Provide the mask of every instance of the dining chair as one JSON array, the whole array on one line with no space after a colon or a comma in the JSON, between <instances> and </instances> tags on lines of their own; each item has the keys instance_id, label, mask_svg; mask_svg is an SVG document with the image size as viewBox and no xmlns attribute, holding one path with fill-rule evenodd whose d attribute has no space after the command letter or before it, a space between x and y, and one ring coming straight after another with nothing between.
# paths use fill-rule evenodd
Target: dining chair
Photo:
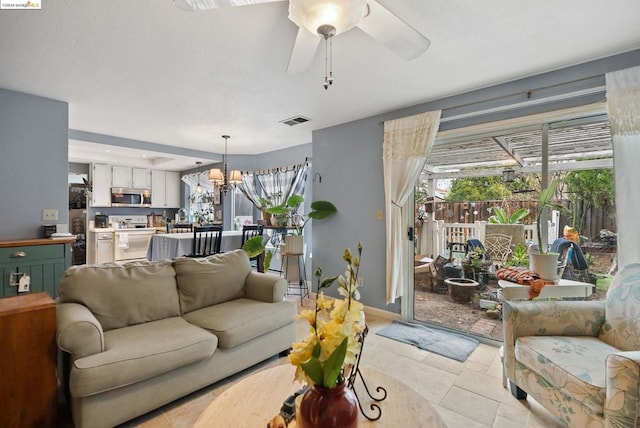
<instances>
[{"instance_id":1,"label":"dining chair","mask_svg":"<svg viewBox=\"0 0 640 428\"><path fill-rule=\"evenodd\" d=\"M167 223L166 225L167 229L167 233L183 233L192 232L193 228L192 224L188 223Z\"/></svg>"},{"instance_id":2,"label":"dining chair","mask_svg":"<svg viewBox=\"0 0 640 428\"><path fill-rule=\"evenodd\" d=\"M192 228L194 237L192 245L192 251L189 257L205 257L214 254L220 253L221 248L222 226L201 226Z\"/></svg>"},{"instance_id":3,"label":"dining chair","mask_svg":"<svg viewBox=\"0 0 640 428\"><path fill-rule=\"evenodd\" d=\"M263 235L263 225L258 224L254 224L248 225L244 224L242 230L241 248L243 248L246 241L254 237ZM260 255L250 258L251 266L257 268L260 259Z\"/></svg>"}]
</instances>

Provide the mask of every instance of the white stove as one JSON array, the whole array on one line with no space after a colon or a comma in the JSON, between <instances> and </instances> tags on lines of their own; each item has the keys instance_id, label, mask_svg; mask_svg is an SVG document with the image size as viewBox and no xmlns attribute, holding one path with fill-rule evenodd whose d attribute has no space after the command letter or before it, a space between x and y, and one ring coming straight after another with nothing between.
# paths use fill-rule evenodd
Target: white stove
<instances>
[{"instance_id":1,"label":"white stove","mask_svg":"<svg viewBox=\"0 0 640 428\"><path fill-rule=\"evenodd\" d=\"M152 236L156 233L156 229L147 227L147 215L114 215L109 217L109 222L112 224L114 232L114 262L122 261L145 260Z\"/></svg>"},{"instance_id":2,"label":"white stove","mask_svg":"<svg viewBox=\"0 0 640 428\"><path fill-rule=\"evenodd\" d=\"M127 229L147 229L147 215L110 215L108 219L114 230Z\"/></svg>"}]
</instances>

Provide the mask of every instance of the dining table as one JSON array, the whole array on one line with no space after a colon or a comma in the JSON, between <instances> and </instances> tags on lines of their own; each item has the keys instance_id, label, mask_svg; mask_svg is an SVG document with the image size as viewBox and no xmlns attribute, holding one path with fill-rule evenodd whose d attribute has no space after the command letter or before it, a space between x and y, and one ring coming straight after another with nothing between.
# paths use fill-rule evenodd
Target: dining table
<instances>
[{"instance_id":1,"label":"dining table","mask_svg":"<svg viewBox=\"0 0 640 428\"><path fill-rule=\"evenodd\" d=\"M156 234L152 236L147 252L147 259L151 261L173 259L191 254L192 250L194 236L193 232L185 233ZM227 252L241 248L242 236L242 231L222 231L221 252Z\"/></svg>"}]
</instances>

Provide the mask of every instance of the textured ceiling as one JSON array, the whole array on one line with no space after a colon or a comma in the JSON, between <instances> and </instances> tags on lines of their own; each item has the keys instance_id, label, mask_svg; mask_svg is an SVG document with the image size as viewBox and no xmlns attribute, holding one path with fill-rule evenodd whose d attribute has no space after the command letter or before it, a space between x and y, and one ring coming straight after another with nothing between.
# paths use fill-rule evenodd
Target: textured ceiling
<instances>
[{"instance_id":1,"label":"textured ceiling","mask_svg":"<svg viewBox=\"0 0 640 428\"><path fill-rule=\"evenodd\" d=\"M287 1L190 13L175 8L171 0L42 0L42 11L0 11L0 87L61 100L69 102L69 125L71 129L217 153L223 152L222 134L230 134L229 152L233 154L255 154L311 142L311 131L450 95L638 48L640 44L640 2L636 0L596 1L572 0L555 1L495 0L383 0L378 1L432 40L431 46L420 58L405 62L356 28L339 36L334 41L334 84L327 92L322 88L324 57L320 48L310 68L301 74L287 75L285 71L298 27L287 19ZM312 121L289 128L278 121L302 114Z\"/></svg>"}]
</instances>

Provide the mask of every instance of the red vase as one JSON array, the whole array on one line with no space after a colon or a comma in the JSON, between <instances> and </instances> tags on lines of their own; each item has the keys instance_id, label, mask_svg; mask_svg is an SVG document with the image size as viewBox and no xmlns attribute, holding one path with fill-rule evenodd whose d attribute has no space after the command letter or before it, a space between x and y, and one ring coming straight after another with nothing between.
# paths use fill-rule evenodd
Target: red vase
<instances>
[{"instance_id":1,"label":"red vase","mask_svg":"<svg viewBox=\"0 0 640 428\"><path fill-rule=\"evenodd\" d=\"M300 403L299 413L296 416L297 428L356 428L358 425L358 405L356 396L350 388L347 388L345 382L333 388L326 388L314 385L306 391Z\"/></svg>"}]
</instances>

